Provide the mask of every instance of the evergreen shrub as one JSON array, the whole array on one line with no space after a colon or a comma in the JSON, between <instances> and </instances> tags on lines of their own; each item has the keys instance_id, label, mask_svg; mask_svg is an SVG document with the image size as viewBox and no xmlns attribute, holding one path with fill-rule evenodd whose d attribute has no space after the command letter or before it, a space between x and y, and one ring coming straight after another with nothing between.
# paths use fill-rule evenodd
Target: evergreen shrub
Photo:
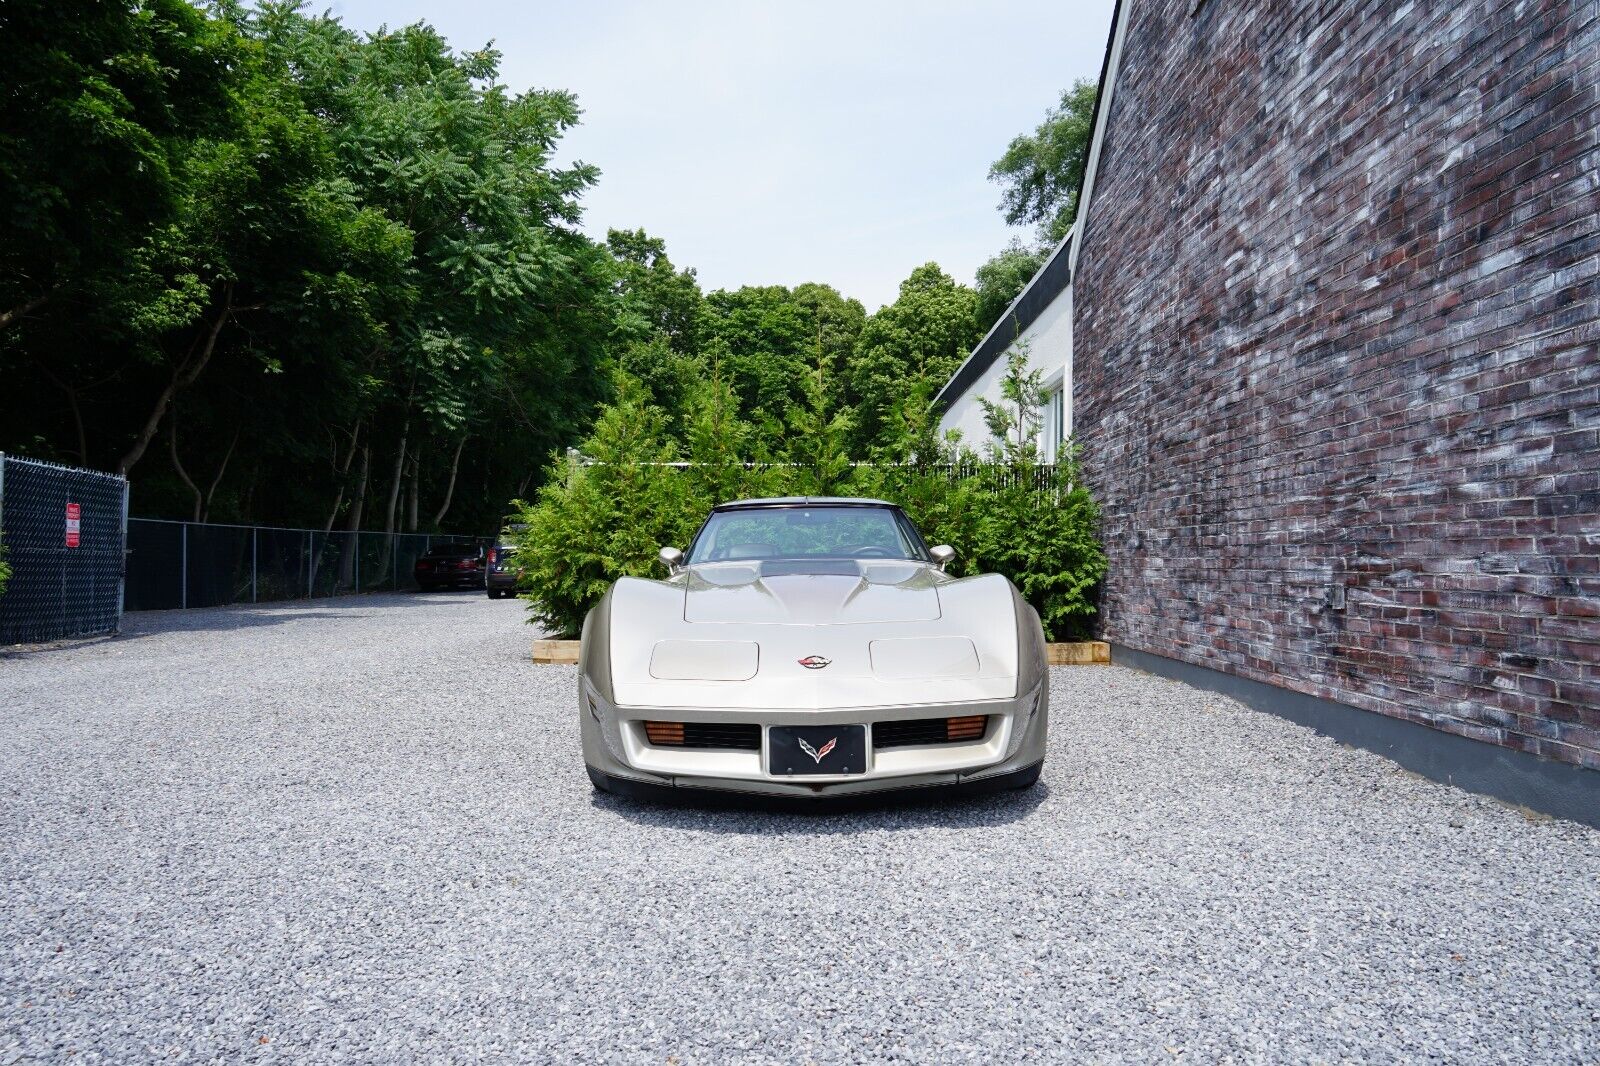
<instances>
[{"instance_id":1,"label":"evergreen shrub","mask_svg":"<svg viewBox=\"0 0 1600 1066\"><path fill-rule=\"evenodd\" d=\"M616 401L604 409L577 457L560 457L535 501L517 504L523 592L533 621L555 636L576 637L586 614L619 576L663 576L656 555L664 544L684 548L712 506L730 499L819 493L882 498L901 505L930 544L949 543L958 553L949 570L958 577L994 571L1008 576L1039 613L1048 640L1079 639L1089 634L1106 559L1098 537L1099 510L1078 476L1076 456L1070 451L1054 466L1036 464L1031 446L993 449L987 459L935 438L926 420L911 426L905 447L885 450L869 462L851 463L842 453L844 428L819 408L797 414L804 431L792 433L771 453L759 444L763 437L738 420L732 394L717 380L702 383L691 403L685 453L669 435L667 420L633 380L619 376Z\"/></svg>"}]
</instances>

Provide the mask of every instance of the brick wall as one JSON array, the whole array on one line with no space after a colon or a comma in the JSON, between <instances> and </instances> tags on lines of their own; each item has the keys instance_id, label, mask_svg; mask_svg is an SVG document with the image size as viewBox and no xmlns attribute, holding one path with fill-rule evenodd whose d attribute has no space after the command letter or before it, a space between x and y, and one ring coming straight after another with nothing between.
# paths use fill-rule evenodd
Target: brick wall
<instances>
[{"instance_id":1,"label":"brick wall","mask_svg":"<svg viewBox=\"0 0 1600 1066\"><path fill-rule=\"evenodd\" d=\"M1332 0L1127 0L1129 21L1075 280L1076 430L1102 507L1111 566L1102 604L1103 635L1114 642L1569 762L1600 768L1600 49L1600 2L1343 3Z\"/></svg>"}]
</instances>

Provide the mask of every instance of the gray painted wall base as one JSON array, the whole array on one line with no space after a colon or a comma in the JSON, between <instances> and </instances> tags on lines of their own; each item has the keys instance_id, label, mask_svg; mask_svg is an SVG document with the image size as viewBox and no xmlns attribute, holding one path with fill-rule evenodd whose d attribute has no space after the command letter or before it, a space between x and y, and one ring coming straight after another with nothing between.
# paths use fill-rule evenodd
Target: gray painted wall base
<instances>
[{"instance_id":1,"label":"gray painted wall base","mask_svg":"<svg viewBox=\"0 0 1600 1066\"><path fill-rule=\"evenodd\" d=\"M1381 754L1426 777L1569 820L1600 827L1600 772L1451 734L1417 724L1113 643L1111 647L1112 663L1167 677L1234 698L1249 706L1310 727L1341 742Z\"/></svg>"}]
</instances>

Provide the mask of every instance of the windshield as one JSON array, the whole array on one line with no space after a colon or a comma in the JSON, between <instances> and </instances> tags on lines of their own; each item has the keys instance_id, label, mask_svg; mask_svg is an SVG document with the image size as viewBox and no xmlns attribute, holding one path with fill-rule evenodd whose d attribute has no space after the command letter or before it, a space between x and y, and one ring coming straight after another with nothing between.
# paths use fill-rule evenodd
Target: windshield
<instances>
[{"instance_id":1,"label":"windshield","mask_svg":"<svg viewBox=\"0 0 1600 1066\"><path fill-rule=\"evenodd\" d=\"M926 550L909 522L892 508L879 506L797 506L789 507L765 507L713 512L691 546L688 563L777 559L876 559L927 560Z\"/></svg>"}]
</instances>

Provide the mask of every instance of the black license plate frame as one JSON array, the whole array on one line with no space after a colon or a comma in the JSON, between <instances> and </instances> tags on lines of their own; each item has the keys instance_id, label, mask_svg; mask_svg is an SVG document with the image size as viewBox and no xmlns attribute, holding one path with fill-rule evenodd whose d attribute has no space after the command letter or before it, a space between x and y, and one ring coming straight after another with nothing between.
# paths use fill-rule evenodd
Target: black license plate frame
<instances>
[{"instance_id":1,"label":"black license plate frame","mask_svg":"<svg viewBox=\"0 0 1600 1066\"><path fill-rule=\"evenodd\" d=\"M769 726L767 738L769 774L776 777L857 776L867 772L867 731L864 723L820 726Z\"/></svg>"}]
</instances>

